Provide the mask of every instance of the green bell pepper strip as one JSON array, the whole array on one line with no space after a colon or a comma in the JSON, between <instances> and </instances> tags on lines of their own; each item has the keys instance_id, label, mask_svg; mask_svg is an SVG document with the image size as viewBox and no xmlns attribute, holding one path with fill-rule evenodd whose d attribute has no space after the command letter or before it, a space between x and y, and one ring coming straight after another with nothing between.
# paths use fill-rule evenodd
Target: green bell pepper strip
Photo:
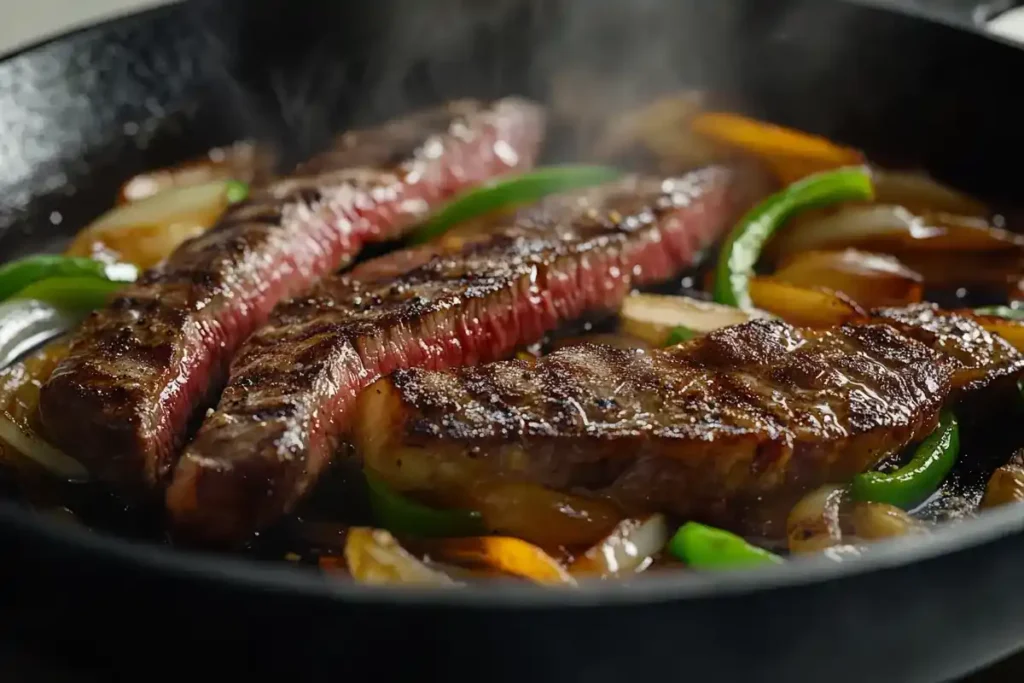
<instances>
[{"instance_id":1,"label":"green bell pepper strip","mask_svg":"<svg viewBox=\"0 0 1024 683\"><path fill-rule=\"evenodd\" d=\"M423 243L439 237L457 224L499 209L535 202L548 195L573 189L597 185L613 180L620 176L621 172L611 167L583 165L565 165L542 168L529 173L501 178L469 191L454 199L409 235L411 243Z\"/></svg>"},{"instance_id":2,"label":"green bell pepper strip","mask_svg":"<svg viewBox=\"0 0 1024 683\"><path fill-rule=\"evenodd\" d=\"M77 278L90 277L103 280L133 281L136 274L135 268L124 268L122 264L108 265L92 259L81 257L73 257L45 254L39 254L14 261L0 266L0 301L6 299L35 282L51 278Z\"/></svg>"},{"instance_id":3,"label":"green bell pepper strip","mask_svg":"<svg viewBox=\"0 0 1024 683\"><path fill-rule=\"evenodd\" d=\"M1024 309L1009 307L1011 306L989 306L974 309L975 314L1000 317L1020 321L1024 321Z\"/></svg>"},{"instance_id":4,"label":"green bell pepper strip","mask_svg":"<svg viewBox=\"0 0 1024 683\"><path fill-rule=\"evenodd\" d=\"M865 167L851 167L815 174L788 186L780 192L766 199L744 216L730 234L721 250L715 271L714 298L716 302L746 310L754 308L749 293L749 282L764 245L772 235L794 215L807 209L849 201L870 201L875 194L869 170Z\"/></svg>"},{"instance_id":5,"label":"green bell pepper strip","mask_svg":"<svg viewBox=\"0 0 1024 683\"><path fill-rule=\"evenodd\" d=\"M457 510L439 510L423 505L397 493L386 484L368 471L363 471L368 487L370 505L377 524L395 533L418 537L447 537L480 535L486 533L480 513L471 511Z\"/></svg>"},{"instance_id":6,"label":"green bell pepper strip","mask_svg":"<svg viewBox=\"0 0 1024 683\"><path fill-rule=\"evenodd\" d=\"M725 569L782 563L783 559L771 552L753 545L741 537L726 531L694 522L687 522L674 535L667 546L670 553L694 569Z\"/></svg>"},{"instance_id":7,"label":"green bell pepper strip","mask_svg":"<svg viewBox=\"0 0 1024 683\"><path fill-rule=\"evenodd\" d=\"M10 297L11 300L32 300L39 301L52 305L61 310L86 312L106 306L113 294L124 287L126 283L91 277L53 277L34 282Z\"/></svg>"},{"instance_id":8,"label":"green bell pepper strip","mask_svg":"<svg viewBox=\"0 0 1024 683\"><path fill-rule=\"evenodd\" d=\"M957 420L951 411L943 411L937 428L917 447L911 460L907 465L891 473L871 472L858 475L853 479L852 496L859 501L886 503L903 508L909 508L925 500L937 490L951 470L959 455L959 432Z\"/></svg>"},{"instance_id":9,"label":"green bell pepper strip","mask_svg":"<svg viewBox=\"0 0 1024 683\"><path fill-rule=\"evenodd\" d=\"M248 197L250 190L249 185L243 182L235 180L227 180L225 187L225 198L229 204L234 204L243 201Z\"/></svg>"},{"instance_id":10,"label":"green bell pepper strip","mask_svg":"<svg viewBox=\"0 0 1024 683\"><path fill-rule=\"evenodd\" d=\"M671 329L664 345L666 347L671 347L690 340L700 335L697 332L684 326L676 326Z\"/></svg>"}]
</instances>

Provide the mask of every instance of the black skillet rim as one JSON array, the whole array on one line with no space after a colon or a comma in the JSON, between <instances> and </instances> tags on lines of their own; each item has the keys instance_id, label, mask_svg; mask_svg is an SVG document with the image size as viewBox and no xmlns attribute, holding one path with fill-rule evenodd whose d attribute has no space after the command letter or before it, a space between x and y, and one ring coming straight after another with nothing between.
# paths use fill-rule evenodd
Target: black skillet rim
<instances>
[{"instance_id":1,"label":"black skillet rim","mask_svg":"<svg viewBox=\"0 0 1024 683\"><path fill-rule=\"evenodd\" d=\"M627 605L734 595L787 587L794 587L891 569L970 549L1014 535L1024 535L1024 506L1011 506L987 512L977 518L950 524L933 534L872 544L870 552L838 561L823 555L795 558L785 564L752 571L730 571L712 574L684 572L648 577L627 584L615 582L585 582L577 588L554 588L520 584L477 584L453 591L411 587L403 588L370 586L328 579L308 569L286 565L270 566L249 560L133 541L106 534L81 531L60 523L28 514L16 504L0 499L0 523L12 530L81 552L103 556L126 566L135 564L159 575L210 582L226 581L234 586L271 593L284 593L345 603L509 609ZM0 60L7 61L78 34L153 18L178 10L179 1L85 25L26 44L0 56ZM893 6L882 0L840 0L847 3L908 16L964 31L1015 49L1022 47L1010 39L992 35L970 23L960 24L944 17L929 16L917 9Z\"/></svg>"}]
</instances>

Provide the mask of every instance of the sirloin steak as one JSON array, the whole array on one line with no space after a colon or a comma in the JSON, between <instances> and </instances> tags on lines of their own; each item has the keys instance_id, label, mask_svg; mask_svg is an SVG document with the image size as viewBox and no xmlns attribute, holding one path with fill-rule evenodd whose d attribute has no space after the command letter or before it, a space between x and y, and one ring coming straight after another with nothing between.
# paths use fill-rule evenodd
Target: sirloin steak
<instances>
[{"instance_id":1,"label":"sirloin steak","mask_svg":"<svg viewBox=\"0 0 1024 683\"><path fill-rule=\"evenodd\" d=\"M698 251L719 237L759 195L763 185L738 169L715 167L667 180L631 177L590 190L554 197L520 214L488 237L431 255L419 250L407 260L411 269L395 279L402 256L392 256L362 273L381 273L383 280L329 277L309 295L278 306L269 324L253 335L232 364L230 381L214 414L208 418L178 465L166 499L174 527L186 537L219 542L240 540L292 508L325 468L351 424L351 408L363 387L401 367L436 369L492 361L537 340L560 324L588 314L613 312L632 288L666 280L692 263Z\"/></svg>"},{"instance_id":2,"label":"sirloin steak","mask_svg":"<svg viewBox=\"0 0 1024 683\"><path fill-rule=\"evenodd\" d=\"M404 369L370 386L358 400L353 441L366 466L398 490L470 507L474 488L487 481L524 482L563 492L584 493L609 498L630 513L667 512L726 526L741 526L745 510L773 500L790 501L817 485L845 481L928 434L935 427L941 407L955 400L966 382L977 385L1020 376L1024 369L1023 356L968 318L925 306L914 306L828 330L803 330L778 320L758 320L722 329L670 349L641 351L586 344L563 349L532 362L510 361L442 372ZM967 368L961 352L967 343L977 352Z\"/></svg>"},{"instance_id":3,"label":"sirloin steak","mask_svg":"<svg viewBox=\"0 0 1024 683\"><path fill-rule=\"evenodd\" d=\"M132 494L161 483L169 473L194 417L216 399L235 351L279 301L307 290L315 281L349 261L365 243L394 238L459 191L509 171L531 166L540 146L545 121L539 106L511 97L491 103L459 101L370 129L344 134L332 150L300 167L294 175L257 189L249 200L231 207L212 230L180 246L167 261L144 274L138 282L126 288L108 308L92 314L77 333L70 352L41 391L41 417L52 441L82 461L96 477Z\"/></svg>"}]
</instances>

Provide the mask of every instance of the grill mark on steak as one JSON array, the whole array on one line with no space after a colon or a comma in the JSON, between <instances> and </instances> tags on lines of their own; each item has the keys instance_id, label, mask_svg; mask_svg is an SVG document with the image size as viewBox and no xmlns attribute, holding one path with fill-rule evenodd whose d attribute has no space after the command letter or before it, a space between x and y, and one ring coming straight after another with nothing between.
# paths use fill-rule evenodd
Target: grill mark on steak
<instances>
[{"instance_id":1,"label":"grill mark on steak","mask_svg":"<svg viewBox=\"0 0 1024 683\"><path fill-rule=\"evenodd\" d=\"M82 460L96 476L131 494L166 479L193 418L214 400L224 381L231 357L251 331L264 322L275 303L302 291L353 257L365 242L395 238L456 192L509 170L533 165L543 131L543 114L537 105L513 98L485 104L465 100L372 129L345 134L333 150L299 168L298 175L255 189L250 199L230 208L214 229L184 244L163 264L151 270L119 296L108 309L91 314L80 330L70 351L41 392L42 419L53 441Z\"/></svg>"},{"instance_id":2,"label":"grill mark on steak","mask_svg":"<svg viewBox=\"0 0 1024 683\"><path fill-rule=\"evenodd\" d=\"M716 239L755 198L761 188L735 169L714 168L669 180L630 178L594 189L554 198L520 215L486 240L472 240L454 251L438 253L425 262L413 257L411 270L392 280L394 257L382 268L370 265L363 272L387 273L388 279L367 282L343 276L326 279L311 294L278 306L270 323L255 334L232 364L231 379L215 414L208 418L178 464L167 500L173 524L180 535L215 541L239 540L288 511L323 471L350 422L350 409L359 392L377 378L403 367L442 368L494 360L538 339L561 323L589 313L613 311L631 288L665 280L691 263L696 251ZM313 368L310 381L291 383L267 368ZM274 419L252 420L252 414L275 415Z\"/></svg>"},{"instance_id":3,"label":"grill mark on steak","mask_svg":"<svg viewBox=\"0 0 1024 683\"><path fill-rule=\"evenodd\" d=\"M1002 340L984 333L975 321L930 307L914 306L826 331L805 331L776 320L758 320L724 329L668 350L627 350L591 345L567 347L532 363L509 361L440 372L417 369L400 370L368 387L357 403L353 441L365 464L400 491L429 492L433 500L456 500L464 506L473 486L492 479L522 481L567 492L606 496L635 513L662 511L735 527L747 509L770 500L792 500L816 485L847 480L932 431L943 404L957 399L957 388L989 386L995 378L1018 378L1024 370L1024 357ZM607 477L602 481L593 477L603 467Z\"/></svg>"}]
</instances>

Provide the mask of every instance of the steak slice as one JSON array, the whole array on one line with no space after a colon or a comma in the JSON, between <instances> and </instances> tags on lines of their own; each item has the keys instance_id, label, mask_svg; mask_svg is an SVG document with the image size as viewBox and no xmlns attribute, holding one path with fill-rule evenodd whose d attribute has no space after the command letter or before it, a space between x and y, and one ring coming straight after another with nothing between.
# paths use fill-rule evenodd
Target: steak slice
<instances>
[{"instance_id":1,"label":"steak slice","mask_svg":"<svg viewBox=\"0 0 1024 683\"><path fill-rule=\"evenodd\" d=\"M473 240L452 251L441 251L424 262L419 251L408 262L412 268L394 280L401 257L391 256L361 272L386 274L386 279L366 282L340 276L326 280L311 295L279 305L270 324L255 333L232 364L230 381L215 414L207 419L177 467L167 500L174 527L184 536L217 541L239 540L282 515L308 490L330 459L351 422L351 408L360 391L378 378L402 367L444 368L496 360L562 324L589 314L613 312L632 287L666 280L692 262L698 250L722 234L754 199L756 182L734 169L712 168L671 180L629 178L594 189L550 199L484 240Z\"/></svg>"},{"instance_id":2,"label":"steak slice","mask_svg":"<svg viewBox=\"0 0 1024 683\"><path fill-rule=\"evenodd\" d=\"M125 289L109 308L93 314L79 330L70 353L41 391L41 416L52 440L80 459L97 477L130 492L160 483L170 471L194 417L214 401L223 384L230 359L247 336L265 321L276 302L307 290L315 281L350 260L366 242L395 238L454 193L513 169L530 166L539 150L544 118L538 106L516 98L485 104L464 100L371 129L342 135L334 149L301 167L296 175L258 189L248 201L232 207L211 231L180 246L166 262L148 272L135 284Z\"/></svg>"},{"instance_id":3,"label":"steak slice","mask_svg":"<svg viewBox=\"0 0 1024 683\"><path fill-rule=\"evenodd\" d=\"M746 510L775 501L791 501L815 485L845 481L933 430L942 405L950 399L964 360L940 344L926 345L913 338L933 330L930 318L915 328L909 321L902 332L883 322L868 320L825 331L800 330L780 321L760 320L726 328L674 348L644 352L591 345L568 347L531 363L511 361L449 371L401 370L369 387L358 400L353 441L364 464L396 488L459 506L472 505L474 489L489 481L525 482L560 491L606 496L631 513L662 511L726 526L743 526ZM975 380L1024 372L1020 353L1004 349L1001 339L976 340ZM960 321L956 327L968 330L970 321Z\"/></svg>"},{"instance_id":4,"label":"steak slice","mask_svg":"<svg viewBox=\"0 0 1024 683\"><path fill-rule=\"evenodd\" d=\"M967 312L954 312L942 310L933 303L921 303L904 307L878 309L872 312L872 316L887 323L903 333L929 346L949 359L954 365L953 385L958 397L967 397L978 391L999 386L1014 392L1016 379L1024 365L1024 359L1014 347L999 336L988 331Z\"/></svg>"}]
</instances>

